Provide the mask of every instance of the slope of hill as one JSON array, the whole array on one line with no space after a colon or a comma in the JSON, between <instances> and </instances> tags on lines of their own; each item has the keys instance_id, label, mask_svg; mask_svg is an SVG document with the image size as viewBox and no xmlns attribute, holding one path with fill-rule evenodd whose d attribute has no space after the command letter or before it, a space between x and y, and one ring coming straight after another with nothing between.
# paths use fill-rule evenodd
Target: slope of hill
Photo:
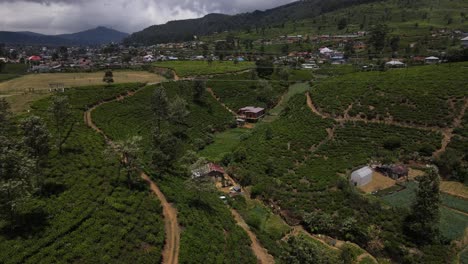
<instances>
[{"instance_id":1,"label":"slope of hill","mask_svg":"<svg viewBox=\"0 0 468 264\"><path fill-rule=\"evenodd\" d=\"M97 27L97 28L75 33L71 34L53 35L45 35L32 32L10 32L4 31L0 32L0 43L31 45L51 45L55 46L62 45L97 45L115 42L120 42L129 34L103 27Z\"/></svg>"},{"instance_id":2,"label":"slope of hill","mask_svg":"<svg viewBox=\"0 0 468 264\"><path fill-rule=\"evenodd\" d=\"M152 44L179 41L192 40L194 35L200 36L212 34L218 32L230 31L251 28L260 28L264 26L279 25L288 21L309 18L320 14L326 12L357 4L375 2L375 0L345 0L333 1L309 0L307 1L300 1L264 11L257 11L230 16L221 14L210 14L202 18L196 19L173 21L163 25L158 25L152 26L140 32L135 33L125 40L125 43L130 44L136 43L141 44Z\"/></svg>"},{"instance_id":3,"label":"slope of hill","mask_svg":"<svg viewBox=\"0 0 468 264\"><path fill-rule=\"evenodd\" d=\"M86 44L91 44L89 45L98 44L104 44L112 42L117 42L115 43L121 42L124 38L128 36L129 34L121 32L111 29L104 27L97 27L97 28L84 31L72 34L68 34L58 35L58 37L69 40L75 43Z\"/></svg>"}]
</instances>

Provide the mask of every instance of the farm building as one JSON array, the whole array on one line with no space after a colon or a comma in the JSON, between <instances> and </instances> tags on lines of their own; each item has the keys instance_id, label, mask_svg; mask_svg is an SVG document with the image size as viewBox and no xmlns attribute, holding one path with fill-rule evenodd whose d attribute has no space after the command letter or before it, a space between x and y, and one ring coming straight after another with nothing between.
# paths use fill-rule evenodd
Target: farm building
<instances>
[{"instance_id":1,"label":"farm building","mask_svg":"<svg viewBox=\"0 0 468 264\"><path fill-rule=\"evenodd\" d=\"M265 115L265 109L260 107L257 107L250 106L246 107L239 109L237 113L239 118L242 119L243 119L250 121L255 121L259 119Z\"/></svg>"},{"instance_id":2,"label":"farm building","mask_svg":"<svg viewBox=\"0 0 468 264\"><path fill-rule=\"evenodd\" d=\"M408 176L409 170L406 166L400 165L382 165L376 167L376 170L384 175L393 179L397 179Z\"/></svg>"},{"instance_id":3,"label":"farm building","mask_svg":"<svg viewBox=\"0 0 468 264\"><path fill-rule=\"evenodd\" d=\"M440 62L440 59L439 58L434 56L429 56L431 57L426 57L424 60L426 64L436 64Z\"/></svg>"},{"instance_id":4,"label":"farm building","mask_svg":"<svg viewBox=\"0 0 468 264\"><path fill-rule=\"evenodd\" d=\"M196 169L192 170L192 178L197 178L209 176L210 177L219 178L223 179L225 173L224 169L220 166L212 163L208 163Z\"/></svg>"},{"instance_id":5,"label":"farm building","mask_svg":"<svg viewBox=\"0 0 468 264\"><path fill-rule=\"evenodd\" d=\"M390 61L385 64L387 67L394 68L398 68L405 67L406 65L406 64L399 61L393 60L391 61Z\"/></svg>"},{"instance_id":6,"label":"farm building","mask_svg":"<svg viewBox=\"0 0 468 264\"><path fill-rule=\"evenodd\" d=\"M363 186L371 182L372 180L373 171L372 170L370 167L367 166L360 169L353 172L352 172L350 181L356 186L361 187L359 186Z\"/></svg>"},{"instance_id":7,"label":"farm building","mask_svg":"<svg viewBox=\"0 0 468 264\"><path fill-rule=\"evenodd\" d=\"M468 47L468 37L464 37L466 38L461 39L462 45L464 47Z\"/></svg>"}]
</instances>

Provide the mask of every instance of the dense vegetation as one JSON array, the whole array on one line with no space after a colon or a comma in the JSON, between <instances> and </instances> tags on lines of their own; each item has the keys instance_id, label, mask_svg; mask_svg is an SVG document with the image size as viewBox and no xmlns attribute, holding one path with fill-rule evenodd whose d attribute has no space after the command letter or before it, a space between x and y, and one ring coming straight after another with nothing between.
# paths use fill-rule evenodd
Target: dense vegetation
<instances>
[{"instance_id":1,"label":"dense vegetation","mask_svg":"<svg viewBox=\"0 0 468 264\"><path fill-rule=\"evenodd\" d=\"M2 218L0 222L0 262L5 263L95 262L106 263L125 262L151 263L161 258L164 236L160 205L156 198L149 194L146 184L138 181L129 189L124 177L120 175L116 157L104 155L105 143L102 137L83 124L83 110L85 105L90 105L133 89L139 85L120 85L101 88L91 87L72 89L63 94L69 98L71 110L67 126L73 126L65 142L61 153L54 147L40 169L45 184L41 192L37 192L20 204L13 224ZM54 138L57 134L48 109L52 99L45 99L35 103L33 113L40 116L45 120Z\"/></svg>"},{"instance_id":2,"label":"dense vegetation","mask_svg":"<svg viewBox=\"0 0 468 264\"><path fill-rule=\"evenodd\" d=\"M435 66L414 67L402 70L394 70L387 72L371 72L350 74L320 82L313 89L312 96L315 104L321 110L334 116L343 116L348 107L352 106L348 112L350 116L371 119L388 119L400 122L432 126L446 127L451 125L454 118L458 115L467 95L468 87L464 79L468 72L466 63L458 63Z\"/></svg>"},{"instance_id":3,"label":"dense vegetation","mask_svg":"<svg viewBox=\"0 0 468 264\"><path fill-rule=\"evenodd\" d=\"M349 6L354 4L363 3L375 2L375 0L349 0L331 1L309 0L307 1L300 1L269 10L265 11L258 11L231 16L220 14L210 14L202 18L185 20L173 21L163 25L155 25L133 34L125 40L125 44L142 44L149 45L161 43L184 41L192 40L194 36L203 36L221 32L245 29L246 28L251 29L256 28L257 32L271 26L281 26L281 24L292 20L298 20L318 15L330 11Z\"/></svg>"},{"instance_id":4,"label":"dense vegetation","mask_svg":"<svg viewBox=\"0 0 468 264\"><path fill-rule=\"evenodd\" d=\"M113 139L121 140L136 135L143 136L144 146L150 143L153 124L153 114L151 108L151 96L155 90L155 86L146 87L135 95L124 100L104 105L95 110L93 117L97 125L105 131ZM185 99L188 103L188 109L190 113L187 120L187 126L185 132L188 136L186 143L193 144L195 149L202 147L212 140L211 133L215 131L221 131L232 124L234 120L233 116L210 96L205 94L203 103L196 103L193 99L194 89L191 82L170 82L162 84L166 89L169 99L172 100L177 97Z\"/></svg>"},{"instance_id":5,"label":"dense vegetation","mask_svg":"<svg viewBox=\"0 0 468 264\"><path fill-rule=\"evenodd\" d=\"M363 197L352 189L340 175L346 175L350 170L367 163L371 159L385 161L400 160L409 157L420 150L421 146L428 145L434 148L439 147L440 135L412 129L377 124L349 123L338 126L331 121L315 116L306 105L304 95L297 95L291 99L278 120L260 125L249 137L245 139L234 153L225 157L224 161L230 164L230 172L246 186L252 185L252 195L260 197L271 204L291 223L302 223L313 232L325 233L331 236L353 241L377 256L394 254L394 259L403 258L407 253L398 246L402 244L413 245L404 237L402 227L404 216L393 209L387 208L377 201ZM400 143L396 149L389 149L386 143L392 136ZM377 248L373 246L379 240L387 241ZM382 230L375 234L371 229ZM353 228L343 228L352 224ZM439 258L447 258L443 253Z\"/></svg>"},{"instance_id":6,"label":"dense vegetation","mask_svg":"<svg viewBox=\"0 0 468 264\"><path fill-rule=\"evenodd\" d=\"M152 132L156 122L152 109L152 96L158 87L146 87L133 96L119 102L115 102L104 105L95 110L93 117L99 127L100 127L114 139L123 140L135 135L143 136L143 154L146 168L157 180L160 187L170 202L174 203L179 213L178 219L182 229L179 260L183 263L255 263L256 259L250 249L249 238L241 228L235 224L230 212L220 199L216 191L198 183L188 181L187 176L179 171L165 172L153 172L150 160L151 156ZM187 127L184 131L185 136L180 137L186 150L195 150L211 140L211 133L217 130L222 130L233 122L233 116L209 95L203 96L202 102L194 101L194 92L193 82L172 82L162 84L170 101L174 101L178 97L184 99L187 103L187 109L190 113L187 117ZM164 126L162 130L171 130L177 132L177 128L170 124Z\"/></svg>"},{"instance_id":7,"label":"dense vegetation","mask_svg":"<svg viewBox=\"0 0 468 264\"><path fill-rule=\"evenodd\" d=\"M234 111L247 106L255 106L267 108L271 108L279 101L282 94L287 91L287 87L288 83L284 83L274 80L270 81L257 79L252 77L252 73L247 73L228 75L222 75L212 78L208 81L207 86L212 89L216 96L225 104Z\"/></svg>"}]
</instances>

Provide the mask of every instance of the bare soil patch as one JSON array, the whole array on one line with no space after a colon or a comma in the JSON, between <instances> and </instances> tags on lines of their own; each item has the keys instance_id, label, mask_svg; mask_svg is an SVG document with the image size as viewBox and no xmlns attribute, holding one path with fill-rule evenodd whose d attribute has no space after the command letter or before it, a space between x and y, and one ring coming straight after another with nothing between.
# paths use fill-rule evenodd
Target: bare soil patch
<instances>
[{"instance_id":1,"label":"bare soil patch","mask_svg":"<svg viewBox=\"0 0 468 264\"><path fill-rule=\"evenodd\" d=\"M372 193L372 192L381 190L389 188L395 185L396 181L380 173L376 172L374 172L372 176L372 181L369 183L363 186L359 187L363 192L368 193Z\"/></svg>"}]
</instances>

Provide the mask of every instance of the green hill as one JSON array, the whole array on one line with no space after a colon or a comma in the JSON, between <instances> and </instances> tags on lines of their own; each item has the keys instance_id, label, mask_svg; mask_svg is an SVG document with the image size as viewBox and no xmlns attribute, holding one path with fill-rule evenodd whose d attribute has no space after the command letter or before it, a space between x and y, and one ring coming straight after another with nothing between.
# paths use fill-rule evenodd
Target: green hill
<instances>
[{"instance_id":1,"label":"green hill","mask_svg":"<svg viewBox=\"0 0 468 264\"><path fill-rule=\"evenodd\" d=\"M356 4L372 2L377 0L337 0L333 1L311 0L299 1L279 7L264 11L255 11L251 13L238 14L233 16L220 14L210 14L202 18L196 19L173 21L163 25L158 25L152 26L140 32L134 33L124 41L128 44L144 44L148 45L160 43L185 41L192 40L194 35L201 36L222 32L239 30L243 29L256 30L274 25L279 26L288 21L302 19L316 16L323 13Z\"/></svg>"},{"instance_id":2,"label":"green hill","mask_svg":"<svg viewBox=\"0 0 468 264\"><path fill-rule=\"evenodd\" d=\"M345 110L350 117L362 117L369 119L391 120L411 124L418 124L428 126L434 126L447 127L451 125L454 119L458 115L467 95L468 87L465 76L468 76L468 63L459 63L455 64L446 64L431 66L413 67L406 69L398 69L385 72L363 72L346 75L322 81L314 86L312 93L313 101L319 109L336 117L345 115Z\"/></svg>"}]
</instances>

